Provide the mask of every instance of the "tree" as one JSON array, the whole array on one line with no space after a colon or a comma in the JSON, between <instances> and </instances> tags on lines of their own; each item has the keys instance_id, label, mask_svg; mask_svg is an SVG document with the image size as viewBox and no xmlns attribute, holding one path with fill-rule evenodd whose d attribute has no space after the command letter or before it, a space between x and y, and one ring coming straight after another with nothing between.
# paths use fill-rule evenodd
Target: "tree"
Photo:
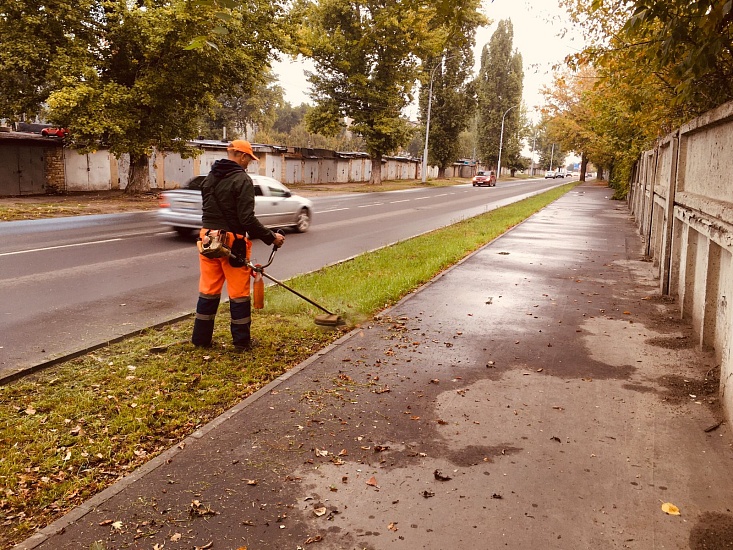
<instances>
[{"instance_id":1,"label":"tree","mask_svg":"<svg viewBox=\"0 0 733 550\"><path fill-rule=\"evenodd\" d=\"M94 42L95 27L88 24L89 15L98 12L99 6L94 0L80 0L73 2L62 0L0 0L0 91L0 117L12 121L38 116L51 91L63 84L66 66L74 60L84 56L88 45Z\"/></svg>"},{"instance_id":2,"label":"tree","mask_svg":"<svg viewBox=\"0 0 733 550\"><path fill-rule=\"evenodd\" d=\"M216 98L235 89L246 95L262 81L256 77L265 70L275 48L282 45L281 8L272 0L255 0L247 5L223 9L210 2L190 2L183 0L132 3L125 0L100 0L93 3L84 23L94 28L94 40L86 44L84 49L58 51L55 58L59 74L64 75L60 83L48 98L49 120L70 128L75 145L86 151L105 146L116 156L130 154L130 170L126 192L133 194L149 190L149 156L154 149L174 151L186 155L196 154L185 142L198 135L200 114L216 105ZM208 33L205 42L192 42L191 38L204 31Z\"/></svg>"},{"instance_id":3,"label":"tree","mask_svg":"<svg viewBox=\"0 0 733 550\"><path fill-rule=\"evenodd\" d=\"M431 58L424 61L426 69L421 89L420 104L423 123L427 124L427 111L432 82L431 121L428 141L429 151L429 163L439 166L438 178L444 178L446 169L459 158L461 148L459 137L470 123L475 109L475 91L473 83L468 80L474 63L473 49L477 27L487 24L488 20L479 13L480 3L476 2L472 5L466 2L466 9L461 10L444 20L439 18L438 23L447 25L445 30L447 38L438 58Z\"/></svg>"},{"instance_id":4,"label":"tree","mask_svg":"<svg viewBox=\"0 0 733 550\"><path fill-rule=\"evenodd\" d=\"M521 150L520 117L520 104L522 96L524 75L521 54L513 46L513 26L510 20L501 20L488 45L484 46L481 59L481 66L476 84L477 91L479 124L478 129L478 145L479 155L484 165L493 167L498 157L501 134L502 118L504 119L504 140L502 148L502 156L517 159Z\"/></svg>"},{"instance_id":5,"label":"tree","mask_svg":"<svg viewBox=\"0 0 733 550\"><path fill-rule=\"evenodd\" d=\"M312 87L311 95L317 106L307 115L309 129L333 136L343 128L345 117L352 120L350 130L361 136L372 159L371 184L381 184L381 157L405 146L412 137L412 129L401 113L411 101L414 84L421 72L420 60L436 57L445 43L447 22L476 1L470 0L444 0L440 2L429 2L425 0L405 0L398 2L373 2L361 0L302 0L296 9L302 20L298 45L302 54L313 60L317 70L307 75Z\"/></svg>"},{"instance_id":6,"label":"tree","mask_svg":"<svg viewBox=\"0 0 733 550\"><path fill-rule=\"evenodd\" d=\"M623 196L631 176L634 162L640 151L655 139L690 119L733 98L733 2L716 0L631 0L621 3L608 0L562 0L562 4L567 7L575 29L581 29L589 45L582 52L567 59L569 67L576 70L586 65L592 65L598 77L596 85L582 101L591 116L581 129L597 135L602 160L596 161L589 152L588 157L599 164L599 174L604 167L611 170L610 182L617 190L617 196Z\"/></svg>"},{"instance_id":7,"label":"tree","mask_svg":"<svg viewBox=\"0 0 733 550\"><path fill-rule=\"evenodd\" d=\"M221 138L223 126L228 129L227 136L240 137L251 140L257 130L271 127L276 117L277 109L284 103L282 87L276 84L276 79L268 69L258 76L260 81L251 92L246 93L241 84L235 85L230 92L219 96L217 104L205 118L200 135L215 139Z\"/></svg>"}]
</instances>

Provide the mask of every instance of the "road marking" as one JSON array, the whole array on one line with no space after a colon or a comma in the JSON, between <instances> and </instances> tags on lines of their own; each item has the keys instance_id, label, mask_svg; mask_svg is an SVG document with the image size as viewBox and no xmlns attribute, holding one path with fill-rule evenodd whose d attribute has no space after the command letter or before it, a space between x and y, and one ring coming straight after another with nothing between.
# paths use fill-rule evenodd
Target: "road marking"
<instances>
[{"instance_id":1,"label":"road marking","mask_svg":"<svg viewBox=\"0 0 733 550\"><path fill-rule=\"evenodd\" d=\"M390 202L389 204L395 204L404 202L408 202L411 200L409 199L405 199L403 200L399 200Z\"/></svg>"},{"instance_id":2,"label":"road marking","mask_svg":"<svg viewBox=\"0 0 733 550\"><path fill-rule=\"evenodd\" d=\"M348 207L344 207L342 208L336 208L328 210L318 211L314 212L318 214L327 213L345 210L351 209Z\"/></svg>"},{"instance_id":3,"label":"road marking","mask_svg":"<svg viewBox=\"0 0 733 550\"><path fill-rule=\"evenodd\" d=\"M110 239L98 241L93 241L89 242L55 246L49 247L39 248L28 250L24 250L12 252L0 253L0 256L6 256L20 254L58 249L83 246L95 244L110 243L108 242L122 241L122 238L113 238L115 239Z\"/></svg>"}]
</instances>

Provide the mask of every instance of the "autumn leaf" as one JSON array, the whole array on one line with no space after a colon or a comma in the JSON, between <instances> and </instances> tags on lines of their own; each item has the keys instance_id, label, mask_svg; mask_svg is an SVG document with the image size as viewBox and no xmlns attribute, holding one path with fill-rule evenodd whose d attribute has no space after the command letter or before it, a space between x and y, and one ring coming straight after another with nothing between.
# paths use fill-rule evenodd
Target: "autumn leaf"
<instances>
[{"instance_id":1,"label":"autumn leaf","mask_svg":"<svg viewBox=\"0 0 733 550\"><path fill-rule=\"evenodd\" d=\"M662 511L669 515L673 515L677 516L681 514L681 513L678 507L673 504L669 503L663 503L661 507Z\"/></svg>"},{"instance_id":2,"label":"autumn leaf","mask_svg":"<svg viewBox=\"0 0 733 550\"><path fill-rule=\"evenodd\" d=\"M327 510L326 507L321 507L314 509L314 514L318 517L320 517L326 514Z\"/></svg>"},{"instance_id":3,"label":"autumn leaf","mask_svg":"<svg viewBox=\"0 0 733 550\"><path fill-rule=\"evenodd\" d=\"M181 540L182 536L182 534L180 533L175 533L175 534L171 536L170 541L173 542L177 542Z\"/></svg>"},{"instance_id":4,"label":"autumn leaf","mask_svg":"<svg viewBox=\"0 0 733 550\"><path fill-rule=\"evenodd\" d=\"M373 475L366 483L367 485L372 486L378 488L378 486L376 478Z\"/></svg>"}]
</instances>

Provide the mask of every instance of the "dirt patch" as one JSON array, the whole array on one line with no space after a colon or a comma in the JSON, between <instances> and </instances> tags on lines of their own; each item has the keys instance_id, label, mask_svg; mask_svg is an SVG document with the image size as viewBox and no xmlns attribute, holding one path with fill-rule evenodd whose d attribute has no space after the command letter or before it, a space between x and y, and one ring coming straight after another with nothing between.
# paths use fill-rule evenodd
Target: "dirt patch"
<instances>
[{"instance_id":1,"label":"dirt patch","mask_svg":"<svg viewBox=\"0 0 733 550\"><path fill-rule=\"evenodd\" d=\"M657 382L667 391L662 394L664 400L669 403L675 405L686 403L699 403L708 405L713 407L717 410L719 406L718 394L719 388L719 367L710 370L702 379L687 378L677 375L665 375L657 379Z\"/></svg>"},{"instance_id":2,"label":"dirt patch","mask_svg":"<svg viewBox=\"0 0 733 550\"><path fill-rule=\"evenodd\" d=\"M121 213L126 212L156 210L159 206L159 192L152 192L137 196L129 196L119 189L110 191L86 192L76 192L59 195L38 195L0 198L0 221L11 221L40 219L84 215Z\"/></svg>"},{"instance_id":3,"label":"dirt patch","mask_svg":"<svg viewBox=\"0 0 733 550\"><path fill-rule=\"evenodd\" d=\"M645 343L651 345L668 349L688 349L694 347L695 345L694 341L686 336L670 336L668 337L657 337L646 340Z\"/></svg>"},{"instance_id":4,"label":"dirt patch","mask_svg":"<svg viewBox=\"0 0 733 550\"><path fill-rule=\"evenodd\" d=\"M730 514L708 512L702 514L696 525L693 528L690 534L689 544L691 550L714 550L733 549L733 516Z\"/></svg>"}]
</instances>

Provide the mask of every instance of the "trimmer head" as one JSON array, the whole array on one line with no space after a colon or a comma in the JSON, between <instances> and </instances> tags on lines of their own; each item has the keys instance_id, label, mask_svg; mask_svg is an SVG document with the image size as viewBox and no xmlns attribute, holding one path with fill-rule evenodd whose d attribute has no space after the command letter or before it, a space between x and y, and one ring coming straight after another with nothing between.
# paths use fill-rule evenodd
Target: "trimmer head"
<instances>
[{"instance_id":1,"label":"trimmer head","mask_svg":"<svg viewBox=\"0 0 733 550\"><path fill-rule=\"evenodd\" d=\"M345 325L345 321L337 314L323 314L321 315L317 315L314 319L315 324L320 326L335 327Z\"/></svg>"}]
</instances>

